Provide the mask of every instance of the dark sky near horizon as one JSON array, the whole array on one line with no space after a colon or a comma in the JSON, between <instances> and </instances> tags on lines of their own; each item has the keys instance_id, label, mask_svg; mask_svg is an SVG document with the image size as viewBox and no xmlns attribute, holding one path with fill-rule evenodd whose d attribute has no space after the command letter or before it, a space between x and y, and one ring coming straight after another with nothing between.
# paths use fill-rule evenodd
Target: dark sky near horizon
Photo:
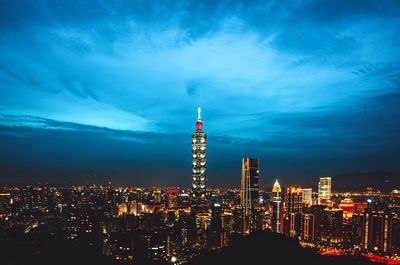
<instances>
[{"instance_id":1,"label":"dark sky near horizon","mask_svg":"<svg viewBox=\"0 0 400 265\"><path fill-rule=\"evenodd\" d=\"M350 172L385 170L400 173L400 1L338 0L310 1L201 1L197 0L167 1L24 1L2 0L0 4L0 183L15 182L48 181L55 183L107 182L130 185L150 185L189 186L191 179L191 135L195 129L197 105L203 108L204 129L208 135L208 177L210 186L240 186L241 157L260 157L262 184L271 186L277 177L285 184L316 184L318 176Z\"/></svg>"}]
</instances>

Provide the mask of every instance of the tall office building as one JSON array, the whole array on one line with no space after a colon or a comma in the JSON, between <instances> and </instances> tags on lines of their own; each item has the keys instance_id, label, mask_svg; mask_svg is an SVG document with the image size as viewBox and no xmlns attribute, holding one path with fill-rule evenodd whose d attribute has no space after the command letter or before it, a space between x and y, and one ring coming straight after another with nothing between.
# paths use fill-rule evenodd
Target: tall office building
<instances>
[{"instance_id":1,"label":"tall office building","mask_svg":"<svg viewBox=\"0 0 400 265\"><path fill-rule=\"evenodd\" d=\"M301 187L294 187L292 186L286 189L285 204L284 210L285 208L284 221L284 233L289 236L294 237L299 237L301 229L301 222L302 200L302 191Z\"/></svg>"},{"instance_id":2,"label":"tall office building","mask_svg":"<svg viewBox=\"0 0 400 265\"><path fill-rule=\"evenodd\" d=\"M177 208L178 206L178 190L176 189L168 189L167 198L167 207L170 209Z\"/></svg>"},{"instance_id":3,"label":"tall office building","mask_svg":"<svg viewBox=\"0 0 400 265\"><path fill-rule=\"evenodd\" d=\"M311 206L312 204L312 188L303 188L302 191L303 195L302 193L302 201L303 205L307 206Z\"/></svg>"},{"instance_id":4,"label":"tall office building","mask_svg":"<svg viewBox=\"0 0 400 265\"><path fill-rule=\"evenodd\" d=\"M382 209L368 208L364 211L362 226L362 249L382 255L400 255L400 214L399 210L395 208L386 207Z\"/></svg>"},{"instance_id":5,"label":"tall office building","mask_svg":"<svg viewBox=\"0 0 400 265\"><path fill-rule=\"evenodd\" d=\"M196 124L196 130L192 136L192 200L192 205L193 209L197 212L201 212L205 211L208 207L208 202L206 196L206 181L207 183L206 172L207 163L206 156L206 135L203 129L203 124L201 118L201 109L199 106L198 111L198 118Z\"/></svg>"},{"instance_id":6,"label":"tall office building","mask_svg":"<svg viewBox=\"0 0 400 265\"><path fill-rule=\"evenodd\" d=\"M318 198L319 204L329 204L331 197L331 177L320 177L320 180L318 184Z\"/></svg>"},{"instance_id":7,"label":"tall office building","mask_svg":"<svg viewBox=\"0 0 400 265\"><path fill-rule=\"evenodd\" d=\"M311 242L315 240L315 216L310 212L306 212L302 214L301 219L301 238L303 241L307 241Z\"/></svg>"},{"instance_id":8,"label":"tall office building","mask_svg":"<svg viewBox=\"0 0 400 265\"><path fill-rule=\"evenodd\" d=\"M327 207L324 205L318 205L317 204L310 206L310 207L307 212L310 212L314 217L314 240L319 241L321 241L321 230L322 226L324 209Z\"/></svg>"},{"instance_id":9,"label":"tall office building","mask_svg":"<svg viewBox=\"0 0 400 265\"><path fill-rule=\"evenodd\" d=\"M296 187L290 186L292 187L287 188L286 192L285 203L285 211L288 212L293 212L300 213L302 209L302 195L303 195L301 187Z\"/></svg>"},{"instance_id":10,"label":"tall office building","mask_svg":"<svg viewBox=\"0 0 400 265\"><path fill-rule=\"evenodd\" d=\"M241 191L240 192L240 203L243 209L244 219L244 223L243 232L248 233L252 230L254 225L256 225L253 219L255 212L258 208L259 200L259 160L252 158L243 158L242 161Z\"/></svg>"},{"instance_id":11,"label":"tall office building","mask_svg":"<svg viewBox=\"0 0 400 265\"><path fill-rule=\"evenodd\" d=\"M328 207L323 210L322 216L321 231L320 230L321 241L326 242L332 244L340 244L343 240L343 210L336 208Z\"/></svg>"},{"instance_id":12,"label":"tall office building","mask_svg":"<svg viewBox=\"0 0 400 265\"><path fill-rule=\"evenodd\" d=\"M272 199L271 197L272 205L272 229L274 232L281 233L282 231L282 218L283 214L282 207L282 192L281 187L277 179L273 186L272 191Z\"/></svg>"},{"instance_id":13,"label":"tall office building","mask_svg":"<svg viewBox=\"0 0 400 265\"><path fill-rule=\"evenodd\" d=\"M232 228L234 233L237 234L241 234L243 231L243 227L244 227L243 223L244 219L243 209L240 207L236 207L232 209Z\"/></svg>"},{"instance_id":14,"label":"tall office building","mask_svg":"<svg viewBox=\"0 0 400 265\"><path fill-rule=\"evenodd\" d=\"M214 203L211 207L212 212L211 217L211 221L208 233L208 249L213 250L222 248L228 245L229 233L231 224L229 224L231 215L226 214L224 210L219 203Z\"/></svg>"}]
</instances>

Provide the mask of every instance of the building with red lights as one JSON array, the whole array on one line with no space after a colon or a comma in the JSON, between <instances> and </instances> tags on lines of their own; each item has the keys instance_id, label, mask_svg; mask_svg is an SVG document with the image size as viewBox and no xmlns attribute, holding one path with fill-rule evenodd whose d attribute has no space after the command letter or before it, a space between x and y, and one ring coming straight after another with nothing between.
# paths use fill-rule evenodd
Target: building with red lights
<instances>
[{"instance_id":1,"label":"building with red lights","mask_svg":"<svg viewBox=\"0 0 400 265\"><path fill-rule=\"evenodd\" d=\"M347 221L351 219L354 212L355 207L354 203L351 198L347 198L343 200L342 200L339 205L339 208L343 210L343 218Z\"/></svg>"},{"instance_id":2,"label":"building with red lights","mask_svg":"<svg viewBox=\"0 0 400 265\"><path fill-rule=\"evenodd\" d=\"M395 254L400 255L400 217L399 212L394 209L389 208L385 209L375 209L367 208L365 210L362 227L362 248L367 251L382 255L393 255Z\"/></svg>"},{"instance_id":3,"label":"building with red lights","mask_svg":"<svg viewBox=\"0 0 400 265\"><path fill-rule=\"evenodd\" d=\"M197 212L201 212L205 211L208 207L208 201L206 197L206 185L207 181L206 172L207 165L206 154L206 135L203 129L203 123L201 119L201 110L199 106L198 111L198 118L196 124L196 130L192 136L192 208Z\"/></svg>"}]
</instances>

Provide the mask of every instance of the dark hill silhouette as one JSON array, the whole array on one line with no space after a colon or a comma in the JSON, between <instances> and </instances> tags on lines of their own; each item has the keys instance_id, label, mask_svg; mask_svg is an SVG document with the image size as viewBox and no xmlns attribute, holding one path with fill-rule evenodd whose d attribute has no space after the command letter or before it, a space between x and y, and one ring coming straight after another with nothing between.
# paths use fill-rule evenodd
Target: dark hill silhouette
<instances>
[{"instance_id":1,"label":"dark hill silhouette","mask_svg":"<svg viewBox=\"0 0 400 265\"><path fill-rule=\"evenodd\" d=\"M241 265L262 264L275 264L284 265L288 264L327 265L355 265L378 264L370 262L368 259L362 256L322 256L310 249L302 248L297 241L280 234L269 232L258 232L248 236L235 239L231 242L229 246L219 252L204 253L193 259L190 265L219 264Z\"/></svg>"},{"instance_id":2,"label":"dark hill silhouette","mask_svg":"<svg viewBox=\"0 0 400 265\"><path fill-rule=\"evenodd\" d=\"M218 252L205 252L191 261L188 265L197 265L226 264L234 265L271 264L284 265L289 264L293 265L297 264L318 265L359 265L378 264L370 262L367 258L360 256L350 256L334 257L322 256L309 249L302 248L296 240L287 237L283 235L265 231L252 234L249 236L242 236L232 239L229 246ZM46 237L27 236L17 237L13 236L12 239L7 237L0 237L0 247L1 251L0 260L0 265L25 265L29 264L52 265L86 265L90 264L103 265L163 265L170 264L164 261L158 262L151 261L146 258L138 258L133 262L118 262L110 257L102 256L98 248L70 242L65 240L57 240L53 241Z\"/></svg>"}]
</instances>

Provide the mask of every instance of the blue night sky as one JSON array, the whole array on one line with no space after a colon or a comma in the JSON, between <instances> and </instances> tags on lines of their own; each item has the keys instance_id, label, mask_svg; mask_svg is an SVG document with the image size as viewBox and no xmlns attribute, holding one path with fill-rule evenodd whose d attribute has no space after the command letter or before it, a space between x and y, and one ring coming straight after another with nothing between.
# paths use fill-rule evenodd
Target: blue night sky
<instances>
[{"instance_id":1,"label":"blue night sky","mask_svg":"<svg viewBox=\"0 0 400 265\"><path fill-rule=\"evenodd\" d=\"M204 129L208 135L208 177L210 186L240 186L241 156L260 157L262 184L271 186L277 176L285 184L315 183L318 176L349 172L387 170L400 173L400 1L337 0L305 1L300 0L286 1L91 1L27 1L1 0L0 5L0 182L47 181L58 183L75 183L96 180L132 185L174 185L189 186L191 179L191 135L195 129L197 105L203 108Z\"/></svg>"}]
</instances>

